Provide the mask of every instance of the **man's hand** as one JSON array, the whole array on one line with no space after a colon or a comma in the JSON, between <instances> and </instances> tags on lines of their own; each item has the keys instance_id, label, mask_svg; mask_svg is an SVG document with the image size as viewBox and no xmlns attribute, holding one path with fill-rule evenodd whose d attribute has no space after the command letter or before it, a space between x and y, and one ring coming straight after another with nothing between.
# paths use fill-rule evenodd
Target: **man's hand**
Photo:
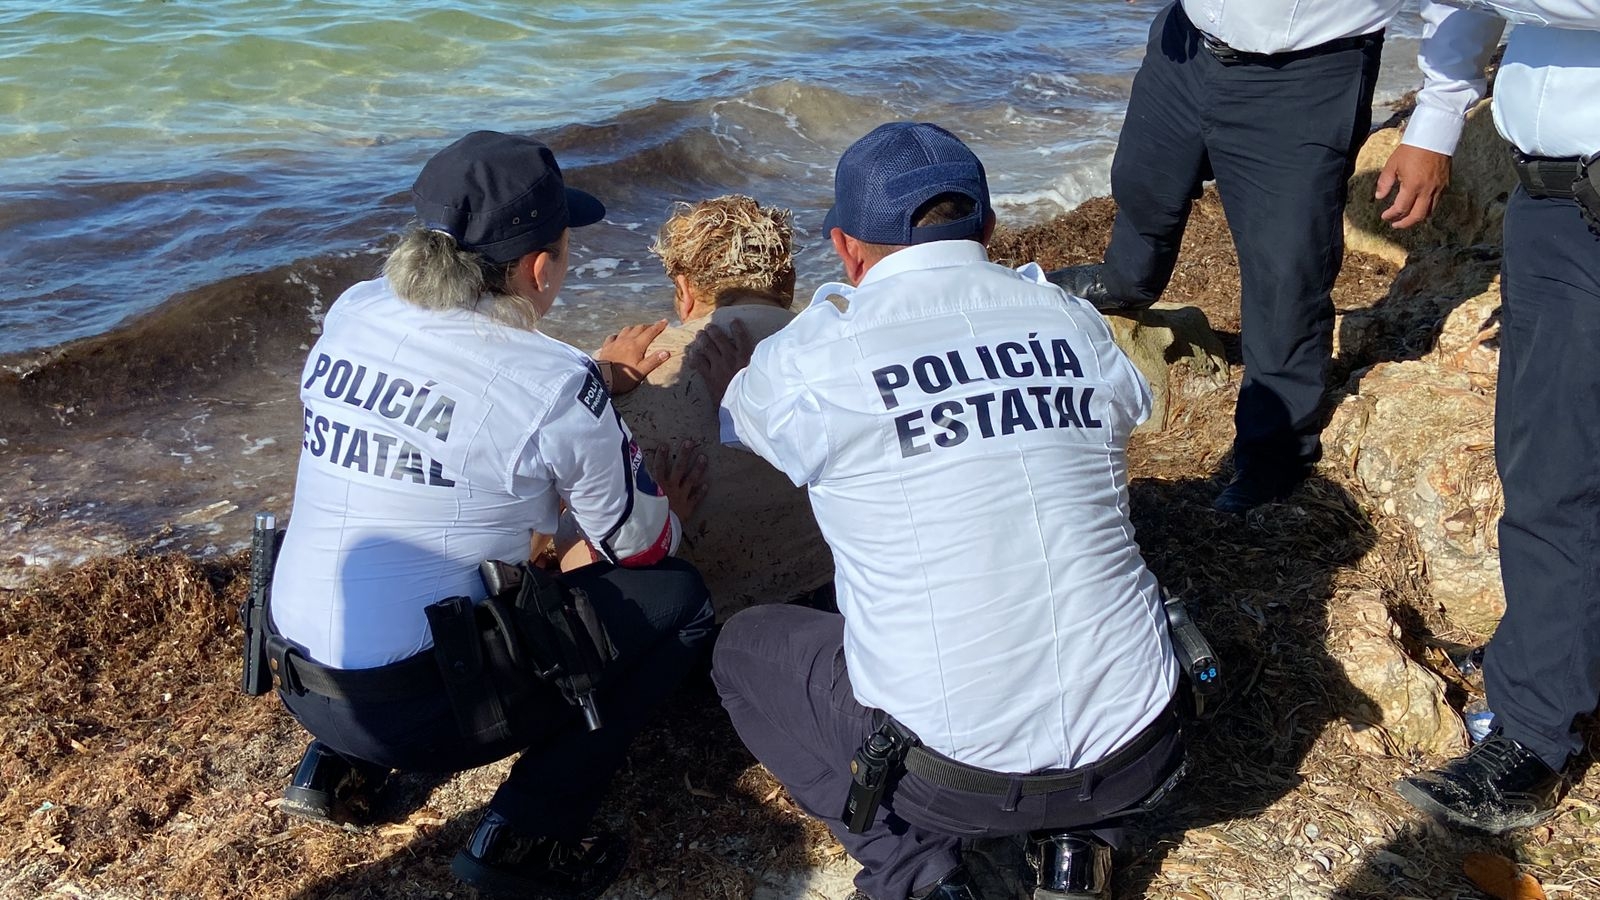
<instances>
[{"instance_id":1,"label":"man's hand","mask_svg":"<svg viewBox=\"0 0 1600 900\"><path fill-rule=\"evenodd\" d=\"M1381 219L1395 228L1409 228L1424 221L1432 212L1439 197L1450 184L1451 156L1401 143L1391 154L1376 183L1375 199L1381 200L1389 196L1398 184L1399 190L1392 204L1381 213Z\"/></svg>"},{"instance_id":2,"label":"man's hand","mask_svg":"<svg viewBox=\"0 0 1600 900\"><path fill-rule=\"evenodd\" d=\"M720 404L734 375L748 364L756 343L741 320L734 320L730 332L712 324L701 331L687 349L687 362L704 380L714 401Z\"/></svg>"},{"instance_id":3,"label":"man's hand","mask_svg":"<svg viewBox=\"0 0 1600 900\"><path fill-rule=\"evenodd\" d=\"M644 381L647 375L670 357L670 351L649 352L649 345L667 328L667 321L663 319L655 323L629 326L605 339L594 359L612 363L612 381L609 388L612 395L622 395L631 391Z\"/></svg>"},{"instance_id":4,"label":"man's hand","mask_svg":"<svg viewBox=\"0 0 1600 900\"><path fill-rule=\"evenodd\" d=\"M667 497L670 510L677 515L680 522L688 522L709 488L704 476L707 462L704 454L697 452L695 443L685 440L678 449L663 445L652 450L652 468L658 476L656 480Z\"/></svg>"}]
</instances>

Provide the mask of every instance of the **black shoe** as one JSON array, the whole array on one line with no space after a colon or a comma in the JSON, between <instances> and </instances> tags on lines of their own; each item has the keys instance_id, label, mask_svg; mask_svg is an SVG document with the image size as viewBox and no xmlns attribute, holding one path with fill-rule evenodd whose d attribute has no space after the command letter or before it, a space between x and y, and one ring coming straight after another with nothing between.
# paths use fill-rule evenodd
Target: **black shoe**
<instances>
[{"instance_id":1,"label":"black shoe","mask_svg":"<svg viewBox=\"0 0 1600 900\"><path fill-rule=\"evenodd\" d=\"M450 870L455 877L487 894L511 896L574 900L596 897L620 875L627 858L626 843L618 836L605 834L570 842L518 831L501 814L491 811L486 814L464 848L455 857Z\"/></svg>"},{"instance_id":2,"label":"black shoe","mask_svg":"<svg viewBox=\"0 0 1600 900\"><path fill-rule=\"evenodd\" d=\"M306 749L283 798L282 808L284 812L312 820L329 821L334 819L337 804L358 815L370 812L370 799L389 774L389 769L362 762L353 761L337 753L321 742L314 740Z\"/></svg>"},{"instance_id":3,"label":"black shoe","mask_svg":"<svg viewBox=\"0 0 1600 900\"><path fill-rule=\"evenodd\" d=\"M1239 470L1213 502L1212 506L1217 511L1235 514L1241 514L1262 505L1287 499L1308 475L1308 469L1301 467L1280 468L1276 467L1253 467Z\"/></svg>"},{"instance_id":4,"label":"black shoe","mask_svg":"<svg viewBox=\"0 0 1600 900\"><path fill-rule=\"evenodd\" d=\"M1109 897L1112 868L1111 847L1090 832L1033 832L1027 841L1025 857L1035 876L1034 900L1063 900L1080 898L1098 900Z\"/></svg>"},{"instance_id":5,"label":"black shoe","mask_svg":"<svg viewBox=\"0 0 1600 900\"><path fill-rule=\"evenodd\" d=\"M1563 777L1525 747L1496 730L1465 754L1439 768L1402 779L1395 785L1399 794L1416 808L1446 823L1495 835L1536 824L1552 815L1559 800Z\"/></svg>"},{"instance_id":6,"label":"black shoe","mask_svg":"<svg viewBox=\"0 0 1600 900\"><path fill-rule=\"evenodd\" d=\"M1103 264L1091 264L1066 267L1046 273L1046 279L1071 294L1089 302L1098 310L1105 312L1131 312L1141 310L1153 305L1155 299L1145 300L1113 296L1103 281Z\"/></svg>"}]
</instances>

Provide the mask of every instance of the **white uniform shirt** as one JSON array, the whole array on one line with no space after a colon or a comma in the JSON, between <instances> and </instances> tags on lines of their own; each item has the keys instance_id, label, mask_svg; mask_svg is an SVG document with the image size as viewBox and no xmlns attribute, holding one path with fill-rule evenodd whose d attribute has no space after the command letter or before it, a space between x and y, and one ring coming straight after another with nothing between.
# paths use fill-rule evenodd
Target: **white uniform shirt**
<instances>
[{"instance_id":1,"label":"white uniform shirt","mask_svg":"<svg viewBox=\"0 0 1600 900\"><path fill-rule=\"evenodd\" d=\"M905 248L874 264L858 288L826 284L794 322L759 344L749 366L734 378L722 407L741 441L808 489L818 523L834 554L839 603L845 618L845 655L858 701L891 713L940 754L995 771L1026 772L1092 763L1130 740L1169 703L1177 677L1155 579L1142 561L1128 517L1125 449L1130 431L1150 414L1150 390L1092 307L1048 284L1036 265L1013 271L990 263L975 241L944 241ZM845 297L845 311L827 298Z\"/></svg>"},{"instance_id":2,"label":"white uniform shirt","mask_svg":"<svg viewBox=\"0 0 1600 900\"><path fill-rule=\"evenodd\" d=\"M1253 53L1281 53L1307 49L1339 39L1373 33L1388 26L1406 3L1400 0L1181 0L1183 9L1197 28L1238 50ZM1444 154L1454 153L1467 111L1483 95L1485 84L1483 69L1494 46L1482 47L1486 25L1439 3L1424 0L1421 5L1425 26L1417 61L1425 80L1402 142Z\"/></svg>"},{"instance_id":3,"label":"white uniform shirt","mask_svg":"<svg viewBox=\"0 0 1600 900\"><path fill-rule=\"evenodd\" d=\"M432 645L423 607L446 596L484 597L476 566L484 559L526 560L531 530L554 534L562 500L596 548L625 564L655 562L675 548L679 529L591 362L580 351L540 333L502 326L479 312L435 312L404 302L381 279L352 286L331 308L301 375L304 430L292 515L273 581L271 612L277 630L326 666L365 669L408 657Z\"/></svg>"},{"instance_id":4,"label":"white uniform shirt","mask_svg":"<svg viewBox=\"0 0 1600 900\"><path fill-rule=\"evenodd\" d=\"M1475 20L1497 38L1507 20L1519 27L1512 29L1496 83L1492 110L1500 135L1528 155L1560 158L1585 157L1600 153L1600 0L1451 0L1467 9L1458 12Z\"/></svg>"}]
</instances>

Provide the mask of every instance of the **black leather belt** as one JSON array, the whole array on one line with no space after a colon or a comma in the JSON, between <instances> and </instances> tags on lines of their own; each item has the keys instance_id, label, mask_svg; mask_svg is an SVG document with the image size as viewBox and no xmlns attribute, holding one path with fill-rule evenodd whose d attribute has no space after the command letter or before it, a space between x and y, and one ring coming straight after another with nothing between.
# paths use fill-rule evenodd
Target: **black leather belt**
<instances>
[{"instance_id":1,"label":"black leather belt","mask_svg":"<svg viewBox=\"0 0 1600 900\"><path fill-rule=\"evenodd\" d=\"M1537 199L1553 198L1558 199L1573 199L1576 195L1575 183L1583 177L1585 163L1579 157L1561 158L1534 157L1514 151L1514 165L1518 178L1527 194Z\"/></svg>"},{"instance_id":2,"label":"black leather belt","mask_svg":"<svg viewBox=\"0 0 1600 900\"><path fill-rule=\"evenodd\" d=\"M1029 796L1079 788L1090 778L1119 770L1145 754L1160 741L1180 729L1176 696L1150 724L1131 740L1105 757L1093 763L1068 770L1052 770L1022 775L1008 774L966 765L934 752L919 744L908 750L904 763L906 769L934 785L975 793L1002 796Z\"/></svg>"},{"instance_id":3,"label":"black leather belt","mask_svg":"<svg viewBox=\"0 0 1600 900\"><path fill-rule=\"evenodd\" d=\"M298 646L273 632L267 640L270 667L280 689L298 694L311 693L334 699L356 702L395 702L443 693L443 681L432 649L383 666L360 669L339 669L325 666L306 657Z\"/></svg>"},{"instance_id":4,"label":"black leather belt","mask_svg":"<svg viewBox=\"0 0 1600 900\"><path fill-rule=\"evenodd\" d=\"M1220 39L1196 28L1206 48L1223 64L1254 63L1278 63L1313 57L1365 47L1383 38L1383 31L1337 39L1312 47L1275 53L1262 53L1238 50Z\"/></svg>"}]
</instances>

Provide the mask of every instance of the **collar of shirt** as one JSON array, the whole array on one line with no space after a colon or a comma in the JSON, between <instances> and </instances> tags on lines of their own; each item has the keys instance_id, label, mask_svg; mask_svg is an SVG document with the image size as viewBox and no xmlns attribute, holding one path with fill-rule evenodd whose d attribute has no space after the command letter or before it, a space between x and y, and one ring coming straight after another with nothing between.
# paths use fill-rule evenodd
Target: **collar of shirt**
<instances>
[{"instance_id":1,"label":"collar of shirt","mask_svg":"<svg viewBox=\"0 0 1600 900\"><path fill-rule=\"evenodd\" d=\"M874 264L857 287L841 282L826 283L817 288L808 306L829 302L828 298L836 295L848 299L857 291L878 282L906 272L968 265L989 262L986 248L975 241L964 239L932 242L910 246L895 252ZM1043 270L1035 263L1030 262L1016 270L1020 277L1041 284L1046 283Z\"/></svg>"}]
</instances>

